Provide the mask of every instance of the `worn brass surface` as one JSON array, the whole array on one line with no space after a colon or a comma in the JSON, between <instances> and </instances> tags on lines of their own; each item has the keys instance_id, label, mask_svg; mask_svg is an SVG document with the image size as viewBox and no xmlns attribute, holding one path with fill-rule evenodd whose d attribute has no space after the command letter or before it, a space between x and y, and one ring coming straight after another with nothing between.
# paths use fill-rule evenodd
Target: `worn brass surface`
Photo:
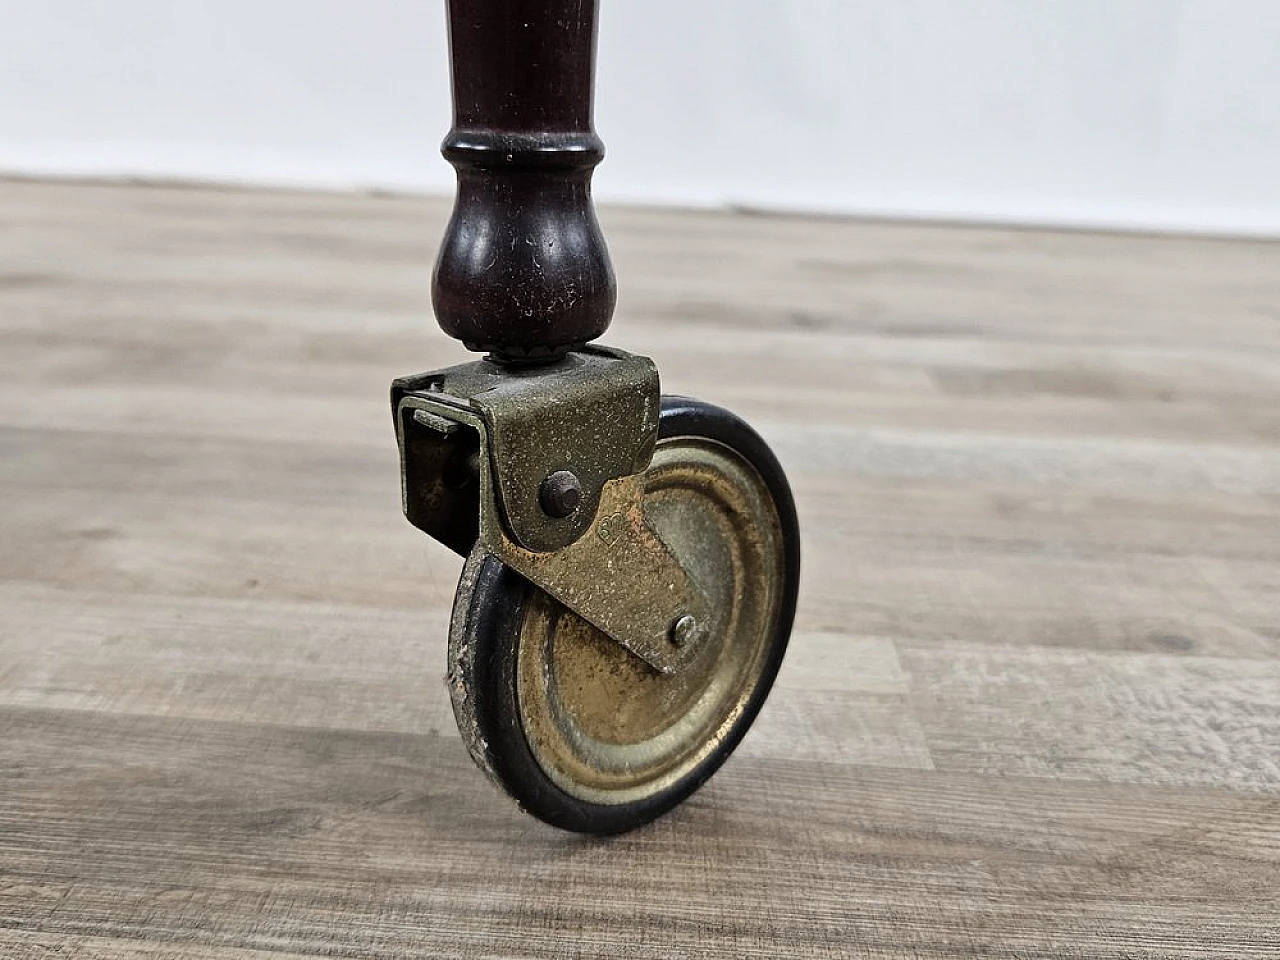
<instances>
[{"instance_id":1,"label":"worn brass surface","mask_svg":"<svg viewBox=\"0 0 1280 960\"><path fill-rule=\"evenodd\" d=\"M714 615L706 593L646 522L642 473L652 453L657 421L657 377L648 359L600 350L572 356L544 372L513 373L482 362L397 381L393 390L402 463L405 514L417 526L461 553L479 544L660 673L675 671L694 658L696 645L673 642L672 625L685 615L707 624ZM582 502L569 518L548 517L538 502L544 477L566 467L582 480ZM544 550L527 549L530 540L549 546Z\"/></svg>"},{"instance_id":2,"label":"worn brass surface","mask_svg":"<svg viewBox=\"0 0 1280 960\"><path fill-rule=\"evenodd\" d=\"M696 656L696 646L674 642L671 626L687 615L704 624L714 616L705 580L694 576L681 555L673 552L665 536L658 536L647 521L644 505L646 486L642 474L609 481L601 489L599 513L591 532L557 552L538 554L522 549L491 528L487 541L493 553L563 604L601 629L662 674L687 666Z\"/></svg>"},{"instance_id":3,"label":"worn brass surface","mask_svg":"<svg viewBox=\"0 0 1280 960\"><path fill-rule=\"evenodd\" d=\"M766 662L774 631L784 546L773 502L758 475L726 447L703 439L675 438L660 442L642 482L644 511L651 526L710 597L710 618L694 615L701 627L684 646L689 658L681 670L666 676L656 674L545 593L535 596L522 627L517 650L517 695L527 738L538 764L565 792L594 803L627 803L658 792L679 780L717 748L750 698Z\"/></svg>"}]
</instances>

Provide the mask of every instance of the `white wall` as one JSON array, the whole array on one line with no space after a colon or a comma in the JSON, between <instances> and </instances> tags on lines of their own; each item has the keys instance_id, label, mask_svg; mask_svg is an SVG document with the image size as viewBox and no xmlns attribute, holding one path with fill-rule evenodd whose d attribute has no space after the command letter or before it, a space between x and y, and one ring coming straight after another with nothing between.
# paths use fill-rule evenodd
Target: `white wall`
<instances>
[{"instance_id":1,"label":"white wall","mask_svg":"<svg viewBox=\"0 0 1280 960\"><path fill-rule=\"evenodd\" d=\"M601 198L700 204L734 204L814 210L1280 234L1280 4L1273 0L603 0L597 121L610 153L596 180ZM434 190L451 190L451 173L436 151L449 120L443 0L0 0L0 170L31 173L124 174Z\"/></svg>"}]
</instances>

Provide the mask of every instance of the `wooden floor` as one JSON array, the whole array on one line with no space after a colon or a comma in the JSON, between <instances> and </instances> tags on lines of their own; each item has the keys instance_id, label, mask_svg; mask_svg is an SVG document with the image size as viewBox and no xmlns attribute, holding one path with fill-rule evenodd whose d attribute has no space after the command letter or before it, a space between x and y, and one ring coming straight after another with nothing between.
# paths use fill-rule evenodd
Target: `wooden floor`
<instances>
[{"instance_id":1,"label":"wooden floor","mask_svg":"<svg viewBox=\"0 0 1280 960\"><path fill-rule=\"evenodd\" d=\"M757 423L792 474L806 540L804 580L792 653L758 727L710 785L665 821L612 842L566 836L522 816L472 767L455 729L442 682L446 618L460 562L403 521L386 387L392 377L465 359L429 319L429 268L448 206L440 200L15 182L0 183L0 958L602 957L1111 958L1280 958L1280 245L605 209L623 294L611 343L657 357L668 389L729 405Z\"/></svg>"}]
</instances>

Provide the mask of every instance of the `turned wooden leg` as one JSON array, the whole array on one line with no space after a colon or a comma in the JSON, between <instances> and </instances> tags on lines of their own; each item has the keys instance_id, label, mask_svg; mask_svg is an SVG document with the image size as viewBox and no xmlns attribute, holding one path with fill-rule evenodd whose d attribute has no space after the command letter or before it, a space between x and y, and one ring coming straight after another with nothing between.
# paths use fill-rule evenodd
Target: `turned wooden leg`
<instances>
[{"instance_id":1,"label":"turned wooden leg","mask_svg":"<svg viewBox=\"0 0 1280 960\"><path fill-rule=\"evenodd\" d=\"M471 350L485 352L503 363L553 359L602 335L609 325L616 299L616 287L607 249L592 206L590 176L603 156L603 145L592 126L596 0L448 0L455 122L443 145L443 154L457 170L457 199L436 266L432 297L440 327Z\"/></svg>"}]
</instances>

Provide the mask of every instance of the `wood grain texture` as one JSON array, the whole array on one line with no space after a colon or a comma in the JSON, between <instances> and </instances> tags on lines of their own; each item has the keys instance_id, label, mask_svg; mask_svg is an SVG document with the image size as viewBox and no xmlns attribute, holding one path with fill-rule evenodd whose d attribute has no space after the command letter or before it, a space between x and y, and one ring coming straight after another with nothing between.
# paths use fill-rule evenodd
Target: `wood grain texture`
<instances>
[{"instance_id":1,"label":"wood grain texture","mask_svg":"<svg viewBox=\"0 0 1280 960\"><path fill-rule=\"evenodd\" d=\"M687 805L648 829L606 843L562 835L519 815L469 763L443 691L445 625L460 562L403 522L386 389L391 377L462 359L428 318L430 265L449 205L443 200L60 183L0 182L0 957L231 960L325 957L795 957L1149 960L1280 957L1280 245L626 209L602 210L622 288L613 344L656 356L667 389L728 405L756 422L793 476L807 550L796 636L774 696L736 757Z\"/></svg>"}]
</instances>

